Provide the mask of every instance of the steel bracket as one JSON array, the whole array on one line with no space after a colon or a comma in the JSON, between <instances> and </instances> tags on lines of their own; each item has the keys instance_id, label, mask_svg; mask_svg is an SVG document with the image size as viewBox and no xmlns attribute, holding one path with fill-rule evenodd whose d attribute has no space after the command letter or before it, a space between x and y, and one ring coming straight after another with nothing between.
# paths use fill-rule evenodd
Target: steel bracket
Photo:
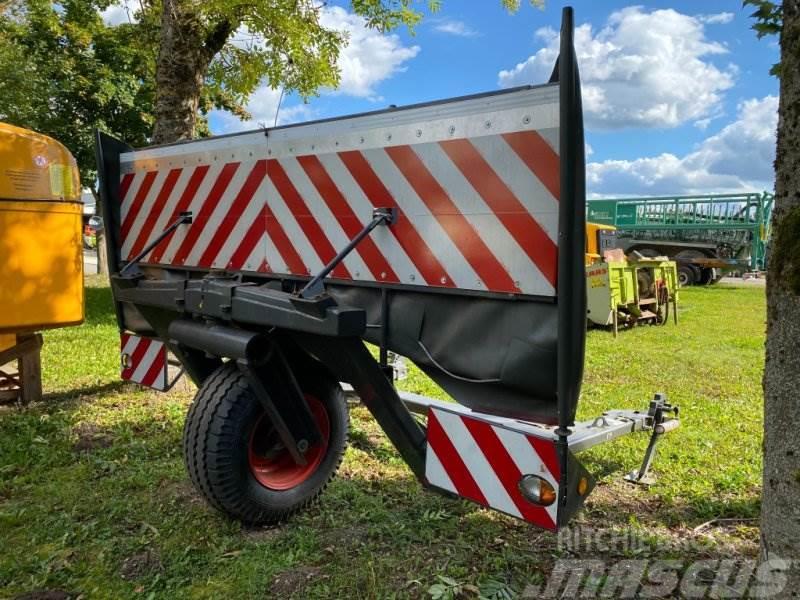
<instances>
[{"instance_id":1,"label":"steel bracket","mask_svg":"<svg viewBox=\"0 0 800 600\"><path fill-rule=\"evenodd\" d=\"M655 477L650 470L657 446L663 435L677 427L679 423L677 418L667 418L666 415L673 414L677 417L679 413L679 408L668 403L665 394L658 393L650 403L650 407L648 413L651 429L650 439L641 466L624 476L625 480L635 484L648 486L655 483Z\"/></svg>"},{"instance_id":2,"label":"steel bracket","mask_svg":"<svg viewBox=\"0 0 800 600\"><path fill-rule=\"evenodd\" d=\"M271 355L263 364L255 365L247 359L237 359L237 366L247 377L251 389L259 401L285 447L297 465L306 465L305 452L319 440L321 436L306 401L288 364L277 346L273 346Z\"/></svg>"}]
</instances>

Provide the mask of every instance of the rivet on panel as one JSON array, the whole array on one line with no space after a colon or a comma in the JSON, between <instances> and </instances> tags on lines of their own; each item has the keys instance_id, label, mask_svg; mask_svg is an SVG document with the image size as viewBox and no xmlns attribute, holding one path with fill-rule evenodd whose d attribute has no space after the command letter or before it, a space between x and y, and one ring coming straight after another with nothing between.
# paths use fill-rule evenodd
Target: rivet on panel
<instances>
[{"instance_id":1,"label":"rivet on panel","mask_svg":"<svg viewBox=\"0 0 800 600\"><path fill-rule=\"evenodd\" d=\"M492 128L491 127L491 121L487 120L485 123L485 127L488 129Z\"/></svg>"},{"instance_id":2,"label":"rivet on panel","mask_svg":"<svg viewBox=\"0 0 800 600\"><path fill-rule=\"evenodd\" d=\"M523 122L524 124L528 124L531 122L531 118L529 115L525 115L523 118Z\"/></svg>"},{"instance_id":3,"label":"rivet on panel","mask_svg":"<svg viewBox=\"0 0 800 600\"><path fill-rule=\"evenodd\" d=\"M453 127L452 124L449 128L449 132L451 136L452 135L454 134L456 129L454 125Z\"/></svg>"},{"instance_id":4,"label":"rivet on panel","mask_svg":"<svg viewBox=\"0 0 800 600\"><path fill-rule=\"evenodd\" d=\"M447 283L447 278L445 277L441 277L440 281L443 285Z\"/></svg>"},{"instance_id":5,"label":"rivet on panel","mask_svg":"<svg viewBox=\"0 0 800 600\"><path fill-rule=\"evenodd\" d=\"M365 140L364 137L360 137L360 143L363 144Z\"/></svg>"},{"instance_id":6,"label":"rivet on panel","mask_svg":"<svg viewBox=\"0 0 800 600\"><path fill-rule=\"evenodd\" d=\"M417 137L421 137L422 135L422 131L421 129L417 129L416 131L416 135Z\"/></svg>"},{"instance_id":7,"label":"rivet on panel","mask_svg":"<svg viewBox=\"0 0 800 600\"><path fill-rule=\"evenodd\" d=\"M415 276L416 275L412 274L409 276L409 280L411 281L415 281Z\"/></svg>"},{"instance_id":8,"label":"rivet on panel","mask_svg":"<svg viewBox=\"0 0 800 600\"><path fill-rule=\"evenodd\" d=\"M386 137L387 141L391 141L392 137L392 135L390 132Z\"/></svg>"},{"instance_id":9,"label":"rivet on panel","mask_svg":"<svg viewBox=\"0 0 800 600\"><path fill-rule=\"evenodd\" d=\"M384 279L386 278L386 272L381 272L381 278Z\"/></svg>"},{"instance_id":10,"label":"rivet on panel","mask_svg":"<svg viewBox=\"0 0 800 600\"><path fill-rule=\"evenodd\" d=\"M516 288L521 289L521 282L517 280L515 280L514 283L515 287L518 287Z\"/></svg>"}]
</instances>

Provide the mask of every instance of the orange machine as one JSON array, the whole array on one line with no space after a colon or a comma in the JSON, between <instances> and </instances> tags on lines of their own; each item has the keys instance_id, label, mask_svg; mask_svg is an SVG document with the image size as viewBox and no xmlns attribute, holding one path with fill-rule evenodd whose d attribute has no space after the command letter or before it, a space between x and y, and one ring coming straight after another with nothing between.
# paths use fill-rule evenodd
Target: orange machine
<instances>
[{"instance_id":1,"label":"orange machine","mask_svg":"<svg viewBox=\"0 0 800 600\"><path fill-rule=\"evenodd\" d=\"M81 230L82 216L79 175L75 159L63 145L49 137L0 122L0 367L19 360L20 367L17 373L10 373L0 368L0 397L20 397L25 401L37 398L42 393L39 379L38 354L42 339L36 331L82 323L84 316L82 246Z\"/></svg>"}]
</instances>

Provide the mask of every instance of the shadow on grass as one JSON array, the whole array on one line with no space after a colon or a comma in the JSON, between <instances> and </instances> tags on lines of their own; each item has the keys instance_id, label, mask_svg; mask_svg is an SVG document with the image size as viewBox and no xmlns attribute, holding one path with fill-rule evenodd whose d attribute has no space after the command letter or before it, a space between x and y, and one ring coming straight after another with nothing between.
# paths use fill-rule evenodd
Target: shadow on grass
<instances>
[{"instance_id":1,"label":"shadow on grass","mask_svg":"<svg viewBox=\"0 0 800 600\"><path fill-rule=\"evenodd\" d=\"M60 403L67 402L79 399L93 400L95 396L99 396L108 393L118 392L127 387L134 391L138 389L128 382L121 380L117 380L100 384L91 385L86 387L46 393L43 396L43 403Z\"/></svg>"},{"instance_id":2,"label":"shadow on grass","mask_svg":"<svg viewBox=\"0 0 800 600\"><path fill-rule=\"evenodd\" d=\"M742 520L751 521L757 527L757 519L760 513L760 496L754 492L751 496L728 499L722 496L690 495L666 498L659 496L656 490L651 490L623 481L621 472L618 478L597 487L588 500L583 519L588 523L602 523L606 526L617 527L629 525L632 517L641 525L681 529L694 528L712 521Z\"/></svg>"},{"instance_id":3,"label":"shadow on grass","mask_svg":"<svg viewBox=\"0 0 800 600\"><path fill-rule=\"evenodd\" d=\"M383 461L396 458L398 452L389 444L384 444L385 437L372 435L354 425L351 420L351 428L349 432L349 446L364 452L376 459Z\"/></svg>"}]
</instances>

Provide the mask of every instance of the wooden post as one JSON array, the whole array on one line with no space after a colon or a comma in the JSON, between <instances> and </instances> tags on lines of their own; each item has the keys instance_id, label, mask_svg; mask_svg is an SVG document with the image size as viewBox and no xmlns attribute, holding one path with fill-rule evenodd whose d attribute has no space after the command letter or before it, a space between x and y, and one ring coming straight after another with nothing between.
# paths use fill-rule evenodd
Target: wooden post
<instances>
[{"instance_id":1,"label":"wooden post","mask_svg":"<svg viewBox=\"0 0 800 600\"><path fill-rule=\"evenodd\" d=\"M18 342L22 342L25 338L34 340L34 346L20 357L18 361L20 377L20 397L23 404L41 401L42 397L41 368L41 363L40 352L42 344L42 338L41 334L36 334L29 336L18 336Z\"/></svg>"},{"instance_id":2,"label":"wooden post","mask_svg":"<svg viewBox=\"0 0 800 600\"><path fill-rule=\"evenodd\" d=\"M17 335L17 345L0 352L0 367L16 360L18 366L17 373L1 372L0 381L3 385L2 395L0 395L0 400L13 400L18 399L24 404L41 400L42 396L40 351L42 346L42 335L38 334L31 334Z\"/></svg>"}]
</instances>

